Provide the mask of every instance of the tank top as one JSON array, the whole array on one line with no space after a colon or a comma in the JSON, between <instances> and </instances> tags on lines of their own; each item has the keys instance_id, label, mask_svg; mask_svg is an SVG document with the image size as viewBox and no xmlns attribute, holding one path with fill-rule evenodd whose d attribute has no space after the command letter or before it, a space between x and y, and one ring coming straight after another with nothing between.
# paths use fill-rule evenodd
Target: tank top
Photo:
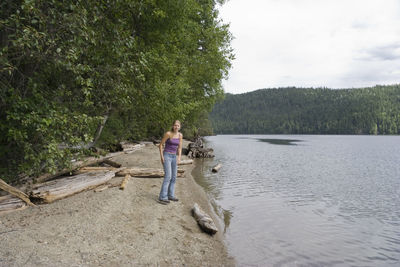
<instances>
[{"instance_id":1,"label":"tank top","mask_svg":"<svg viewBox=\"0 0 400 267\"><path fill-rule=\"evenodd\" d=\"M176 153L180 142L180 138L168 138L166 142L165 143L165 147L164 152L172 153Z\"/></svg>"}]
</instances>

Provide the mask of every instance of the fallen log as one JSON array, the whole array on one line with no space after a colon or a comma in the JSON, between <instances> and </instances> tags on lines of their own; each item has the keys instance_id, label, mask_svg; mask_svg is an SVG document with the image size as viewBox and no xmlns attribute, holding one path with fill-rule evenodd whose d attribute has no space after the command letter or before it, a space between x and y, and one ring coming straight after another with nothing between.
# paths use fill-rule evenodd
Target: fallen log
<instances>
[{"instance_id":1,"label":"fallen log","mask_svg":"<svg viewBox=\"0 0 400 267\"><path fill-rule=\"evenodd\" d=\"M92 165L100 164L100 163L104 162L104 160L108 159L123 153L124 152L115 152L117 153L112 153L106 156L98 158L92 157L86 159L82 161L77 161L72 163L72 167L61 170L54 174L47 173L42 175L35 179L37 183L42 183L52 179L59 176L74 172L76 170L80 168Z\"/></svg>"},{"instance_id":2,"label":"fallen log","mask_svg":"<svg viewBox=\"0 0 400 267\"><path fill-rule=\"evenodd\" d=\"M143 144L126 144L122 145L124 153L127 154L134 152L140 149L145 147L145 144L141 143Z\"/></svg>"},{"instance_id":3,"label":"fallen log","mask_svg":"<svg viewBox=\"0 0 400 267\"><path fill-rule=\"evenodd\" d=\"M0 189L1 189L21 199L27 204L31 206L35 206L30 200L28 196L23 192L16 188L9 185L4 181L1 178L0 180Z\"/></svg>"},{"instance_id":4,"label":"fallen log","mask_svg":"<svg viewBox=\"0 0 400 267\"><path fill-rule=\"evenodd\" d=\"M125 169L120 171L116 173L116 176L124 176L128 174L133 177L150 178L157 178L164 177L164 173L163 169L142 168L127 168ZM178 168L178 173L177 177L183 177L184 171L185 170L179 169Z\"/></svg>"},{"instance_id":5,"label":"fallen log","mask_svg":"<svg viewBox=\"0 0 400 267\"><path fill-rule=\"evenodd\" d=\"M110 187L110 184L104 184L102 185L101 185L95 188L94 191L95 192L101 192L105 190Z\"/></svg>"},{"instance_id":6,"label":"fallen log","mask_svg":"<svg viewBox=\"0 0 400 267\"><path fill-rule=\"evenodd\" d=\"M0 215L3 214L13 211L25 209L27 206L27 204L22 200L21 199L10 194L8 194L8 195L0 197Z\"/></svg>"},{"instance_id":7,"label":"fallen log","mask_svg":"<svg viewBox=\"0 0 400 267\"><path fill-rule=\"evenodd\" d=\"M203 231L207 233L212 235L216 233L218 230L211 217L202 210L197 203L195 203L193 208L192 209L192 213L197 222Z\"/></svg>"},{"instance_id":8,"label":"fallen log","mask_svg":"<svg viewBox=\"0 0 400 267\"><path fill-rule=\"evenodd\" d=\"M219 170L222 166L221 164L218 164L212 168L212 172L218 172Z\"/></svg>"},{"instance_id":9,"label":"fallen log","mask_svg":"<svg viewBox=\"0 0 400 267\"><path fill-rule=\"evenodd\" d=\"M189 160L181 160L179 164L177 165L188 165L193 163L193 160L191 159L187 159Z\"/></svg>"},{"instance_id":10,"label":"fallen log","mask_svg":"<svg viewBox=\"0 0 400 267\"><path fill-rule=\"evenodd\" d=\"M50 203L54 201L73 195L80 192L94 188L111 180L115 175L115 171L107 171L103 172L95 172L80 174L75 176L71 176L55 180L49 181L43 184L35 185L30 194L31 197L46 203Z\"/></svg>"},{"instance_id":11,"label":"fallen log","mask_svg":"<svg viewBox=\"0 0 400 267\"><path fill-rule=\"evenodd\" d=\"M116 168L120 168L121 166L122 165L118 163L109 159L106 159L102 162Z\"/></svg>"},{"instance_id":12,"label":"fallen log","mask_svg":"<svg viewBox=\"0 0 400 267\"><path fill-rule=\"evenodd\" d=\"M126 174L125 177L122 182L120 186L120 190L124 190L127 183L129 179L130 178L132 177L128 174Z\"/></svg>"}]
</instances>

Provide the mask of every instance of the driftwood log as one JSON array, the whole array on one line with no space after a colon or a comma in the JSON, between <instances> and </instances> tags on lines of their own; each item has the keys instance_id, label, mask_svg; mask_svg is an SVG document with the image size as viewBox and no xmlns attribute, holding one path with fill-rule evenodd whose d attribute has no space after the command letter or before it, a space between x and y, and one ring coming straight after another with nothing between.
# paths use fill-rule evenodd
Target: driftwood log
<instances>
[{"instance_id":1,"label":"driftwood log","mask_svg":"<svg viewBox=\"0 0 400 267\"><path fill-rule=\"evenodd\" d=\"M222 166L221 164L218 164L212 168L212 172L218 172L219 170Z\"/></svg>"},{"instance_id":2,"label":"driftwood log","mask_svg":"<svg viewBox=\"0 0 400 267\"><path fill-rule=\"evenodd\" d=\"M126 174L125 177L122 182L120 186L120 190L124 190L129 179L130 178L131 178L130 174Z\"/></svg>"},{"instance_id":3,"label":"driftwood log","mask_svg":"<svg viewBox=\"0 0 400 267\"><path fill-rule=\"evenodd\" d=\"M125 143L121 143L121 145L123 149L124 153L128 154L143 148L145 147L145 144L137 144Z\"/></svg>"},{"instance_id":4,"label":"driftwood log","mask_svg":"<svg viewBox=\"0 0 400 267\"><path fill-rule=\"evenodd\" d=\"M109 188L110 186L110 184L104 184L102 185L101 185L95 188L94 191L95 192L101 192Z\"/></svg>"},{"instance_id":5,"label":"driftwood log","mask_svg":"<svg viewBox=\"0 0 400 267\"><path fill-rule=\"evenodd\" d=\"M100 185L105 183L111 179L115 176L115 171L106 171L104 172L97 172L81 174L75 176L71 176L54 180L41 184L35 186L30 193L31 197L46 203L50 203L57 200L73 195L80 192L94 188Z\"/></svg>"},{"instance_id":6,"label":"driftwood log","mask_svg":"<svg viewBox=\"0 0 400 267\"><path fill-rule=\"evenodd\" d=\"M102 162L104 163L111 166L116 168L120 168L121 166L122 165L118 163L109 159L106 159Z\"/></svg>"},{"instance_id":7,"label":"driftwood log","mask_svg":"<svg viewBox=\"0 0 400 267\"><path fill-rule=\"evenodd\" d=\"M164 177L164 173L163 169L145 168L127 168L125 169L120 171L116 173L116 176L124 176L128 174L133 177L150 178L159 178ZM184 171L185 170L179 169L178 168L178 173L177 177L183 177Z\"/></svg>"},{"instance_id":8,"label":"driftwood log","mask_svg":"<svg viewBox=\"0 0 400 267\"><path fill-rule=\"evenodd\" d=\"M117 153L112 153L104 157L97 158L93 157L88 158L82 161L79 161L72 163L72 167L61 170L54 174L49 173L39 176L36 180L37 183L42 183L52 179L59 176L71 173L80 168L92 165L94 165L102 163L106 160L118 155L125 153L123 152L115 152Z\"/></svg>"},{"instance_id":9,"label":"driftwood log","mask_svg":"<svg viewBox=\"0 0 400 267\"><path fill-rule=\"evenodd\" d=\"M0 215L3 214L13 211L25 209L27 206L27 204L22 200L21 199L10 194L5 196L0 197Z\"/></svg>"},{"instance_id":10,"label":"driftwood log","mask_svg":"<svg viewBox=\"0 0 400 267\"><path fill-rule=\"evenodd\" d=\"M28 196L23 192L16 188L9 185L4 181L1 178L0 181L0 189L1 189L19 198L25 202L27 204L31 206L35 206L30 200Z\"/></svg>"},{"instance_id":11,"label":"driftwood log","mask_svg":"<svg viewBox=\"0 0 400 267\"><path fill-rule=\"evenodd\" d=\"M192 209L192 213L197 222L203 231L207 233L212 235L216 233L218 230L218 229L215 224L211 217L201 209L197 203L195 203L193 208Z\"/></svg>"},{"instance_id":12,"label":"driftwood log","mask_svg":"<svg viewBox=\"0 0 400 267\"><path fill-rule=\"evenodd\" d=\"M188 165L193 163L193 160L191 159L187 159L189 160L181 160L179 164L180 165Z\"/></svg>"}]
</instances>

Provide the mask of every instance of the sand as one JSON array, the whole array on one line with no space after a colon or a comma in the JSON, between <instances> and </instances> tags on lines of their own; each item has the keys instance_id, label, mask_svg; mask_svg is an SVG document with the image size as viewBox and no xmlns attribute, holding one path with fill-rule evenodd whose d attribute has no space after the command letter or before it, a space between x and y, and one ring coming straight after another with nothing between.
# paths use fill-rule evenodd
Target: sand
<instances>
[{"instance_id":1,"label":"sand","mask_svg":"<svg viewBox=\"0 0 400 267\"><path fill-rule=\"evenodd\" d=\"M6 214L0 216L0 266L234 266L235 262L227 253L221 232L211 236L202 232L191 214L191 209L196 202L217 221L204 191L191 176L192 164L180 167L185 169L185 177L177 179L176 194L180 201L164 205L157 202L158 195L163 178L131 178L124 191L114 187L101 192L88 191L48 204L40 205L36 208L31 208ZM112 159L127 167L151 167L162 168L157 145L147 144L144 148L131 154L123 154ZM121 178L114 178L114 183L120 182Z\"/></svg>"}]
</instances>

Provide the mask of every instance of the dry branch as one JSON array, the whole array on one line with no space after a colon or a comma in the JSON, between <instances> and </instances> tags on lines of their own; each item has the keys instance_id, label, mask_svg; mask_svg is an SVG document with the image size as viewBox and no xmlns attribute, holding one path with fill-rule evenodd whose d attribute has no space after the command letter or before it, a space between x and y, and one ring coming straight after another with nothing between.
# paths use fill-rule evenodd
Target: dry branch
<instances>
[{"instance_id":1,"label":"dry branch","mask_svg":"<svg viewBox=\"0 0 400 267\"><path fill-rule=\"evenodd\" d=\"M0 180L0 189L1 189L21 199L26 203L31 206L35 206L30 200L28 196L23 192L16 188L9 185L4 181L1 178Z\"/></svg>"},{"instance_id":2,"label":"dry branch","mask_svg":"<svg viewBox=\"0 0 400 267\"><path fill-rule=\"evenodd\" d=\"M122 182L120 186L120 190L124 190L127 183L129 179L130 178L132 177L128 174L126 174L125 177Z\"/></svg>"}]
</instances>

